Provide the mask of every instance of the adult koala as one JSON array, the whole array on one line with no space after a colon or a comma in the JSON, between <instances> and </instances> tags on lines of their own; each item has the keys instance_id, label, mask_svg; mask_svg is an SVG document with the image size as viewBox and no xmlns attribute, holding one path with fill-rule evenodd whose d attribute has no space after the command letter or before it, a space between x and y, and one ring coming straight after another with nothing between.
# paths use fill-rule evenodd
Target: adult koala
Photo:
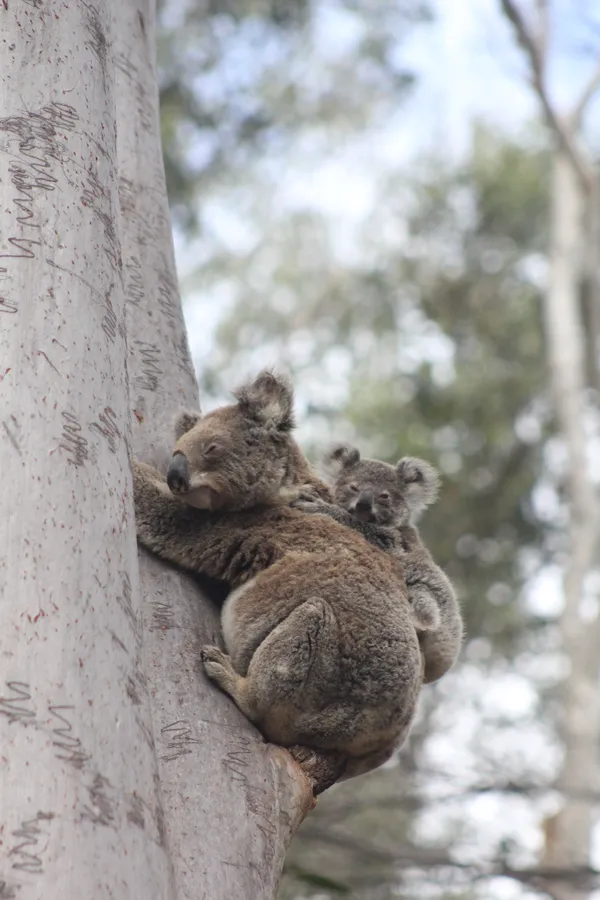
<instances>
[{"instance_id":1,"label":"adult koala","mask_svg":"<svg viewBox=\"0 0 600 900\"><path fill-rule=\"evenodd\" d=\"M142 463L134 462L134 492L139 542L162 558L196 572L226 581L233 589L222 611L222 627L227 654L214 645L202 649L205 670L270 741L291 748L298 760L333 759L325 775L315 763L314 789L317 793L339 778L349 778L381 765L407 737L422 680L423 665L411 608L407 600L400 561L327 516L310 516L286 504L308 482L321 497L330 497L327 486L316 478L293 438L293 392L287 380L266 371L236 392L237 403L216 409L205 416L185 414L178 423L177 440L166 480L158 471Z\"/></svg>"}]
</instances>

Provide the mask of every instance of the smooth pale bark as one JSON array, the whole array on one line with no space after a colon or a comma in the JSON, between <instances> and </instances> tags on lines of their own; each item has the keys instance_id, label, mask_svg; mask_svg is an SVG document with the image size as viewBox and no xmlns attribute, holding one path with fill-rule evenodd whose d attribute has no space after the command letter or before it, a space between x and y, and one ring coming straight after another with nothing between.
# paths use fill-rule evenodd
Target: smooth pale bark
<instances>
[{"instance_id":1,"label":"smooth pale bark","mask_svg":"<svg viewBox=\"0 0 600 900\"><path fill-rule=\"evenodd\" d=\"M180 900L250 898L275 898L285 852L291 836L313 802L306 778L286 752L266 744L231 701L206 679L199 664L199 647L219 634L218 611L191 580L142 551L140 559L144 622L144 652L165 808L166 825ZM158 127L158 103L154 56L154 0L130 0L113 5L118 85L118 145L130 385L136 455L165 469L172 448L174 413L183 406L198 408L197 387L189 355L177 287Z\"/></svg>"},{"instance_id":2,"label":"smooth pale bark","mask_svg":"<svg viewBox=\"0 0 600 900\"><path fill-rule=\"evenodd\" d=\"M110 17L105 0L42 3L37 0L16 0L0 9L0 426L0 460L4 483L0 506L0 897L22 900L89 898L172 898L172 873L165 843L148 704L144 699L136 544L131 492L124 308L119 246L114 82L110 48Z\"/></svg>"},{"instance_id":3,"label":"smooth pale bark","mask_svg":"<svg viewBox=\"0 0 600 900\"><path fill-rule=\"evenodd\" d=\"M570 664L570 673L563 687L561 733L564 743L564 760L557 786L564 790L565 804L547 830L545 864L562 868L585 868L590 862L590 846L597 792L600 788L598 757L600 741L600 695L598 691L598 626L585 620L582 615L585 580L595 563L598 534L598 513L595 489L587 464L585 422L585 343L579 303L579 290L585 258L585 195L572 162L562 149L555 151L552 187L550 271L549 285L544 304L549 365L559 427L568 452L569 550L564 580L565 607L560 624L564 649ZM575 884L556 883L551 889L556 900L580 900L588 895L588 890Z\"/></svg>"}]
</instances>

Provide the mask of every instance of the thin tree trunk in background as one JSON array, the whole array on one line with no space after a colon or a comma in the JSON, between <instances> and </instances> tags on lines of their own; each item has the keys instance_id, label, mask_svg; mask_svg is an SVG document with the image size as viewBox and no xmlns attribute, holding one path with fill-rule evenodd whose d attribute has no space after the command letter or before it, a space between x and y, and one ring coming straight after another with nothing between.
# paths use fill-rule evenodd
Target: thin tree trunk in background
<instances>
[{"instance_id":1,"label":"thin tree trunk in background","mask_svg":"<svg viewBox=\"0 0 600 900\"><path fill-rule=\"evenodd\" d=\"M288 842L313 800L307 781L286 752L267 744L226 696L209 683L199 666L199 648L219 634L218 612L192 581L146 553L140 552L144 629L144 654L165 808L166 826L180 900L274 899ZM114 5L118 86L118 144L123 242L123 263L128 327L130 392L134 425L134 452L165 470L172 446L174 413L183 406L198 408L197 387L190 360L178 292L158 127L158 99L154 55L154 0L131 0Z\"/></svg>"},{"instance_id":2,"label":"thin tree trunk in background","mask_svg":"<svg viewBox=\"0 0 600 900\"><path fill-rule=\"evenodd\" d=\"M130 431L126 376L126 349L118 224L114 76L110 52L110 12L105 0L45 4L22 1L1 8L0 131L0 457L3 480L0 523L0 897L27 900L114 898L171 898L171 867L165 848L150 719L140 666L139 586L129 458Z\"/></svg>"},{"instance_id":3,"label":"thin tree trunk in background","mask_svg":"<svg viewBox=\"0 0 600 900\"><path fill-rule=\"evenodd\" d=\"M565 804L553 821L546 847L545 864L566 868L589 866L595 795L599 787L598 758L600 738L600 700L598 692L598 658L597 629L581 618L585 579L594 564L598 533L598 517L594 486L589 473L586 450L584 392L585 386L585 342L579 304L579 288L586 250L584 226L585 198L581 182L566 152L559 148L555 153L552 188L550 273L545 309L549 365L559 427L568 452L569 548L564 581L565 609L560 623L563 647L570 664L570 673L563 687L562 730L565 757L557 786L566 792ZM553 894L558 900L580 900L589 894L585 889L558 883L551 886Z\"/></svg>"}]
</instances>

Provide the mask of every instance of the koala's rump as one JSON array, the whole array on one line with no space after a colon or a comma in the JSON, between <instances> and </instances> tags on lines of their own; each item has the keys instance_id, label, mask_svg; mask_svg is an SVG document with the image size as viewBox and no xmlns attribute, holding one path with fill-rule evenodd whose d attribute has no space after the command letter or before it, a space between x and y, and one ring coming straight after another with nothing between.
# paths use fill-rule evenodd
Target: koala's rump
<instances>
[{"instance_id":1,"label":"koala's rump","mask_svg":"<svg viewBox=\"0 0 600 900\"><path fill-rule=\"evenodd\" d=\"M356 755L372 751L404 731L413 714L421 681L421 655L401 581L384 565L365 566L364 561L343 553L290 553L232 595L224 610L223 621L227 647L237 672L247 676L260 717L261 730L269 739L283 744L304 743L314 747L342 749Z\"/></svg>"}]
</instances>

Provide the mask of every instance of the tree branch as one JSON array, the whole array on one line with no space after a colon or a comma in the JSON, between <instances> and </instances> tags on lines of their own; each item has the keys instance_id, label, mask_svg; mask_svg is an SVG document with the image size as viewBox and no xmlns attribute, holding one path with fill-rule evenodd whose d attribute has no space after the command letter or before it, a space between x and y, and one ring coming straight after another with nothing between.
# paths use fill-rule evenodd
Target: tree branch
<instances>
[{"instance_id":1,"label":"tree branch","mask_svg":"<svg viewBox=\"0 0 600 900\"><path fill-rule=\"evenodd\" d=\"M502 860L479 864L468 862L461 862L452 858L442 850L414 847L407 845L397 851L378 847L369 841L330 827L321 827L313 821L308 820L303 829L304 839L316 841L320 844L330 844L350 851L365 862L392 866L396 869L452 869L468 872L473 879L480 880L502 876L513 879L534 888L547 890L543 883L547 882L571 884L590 890L598 885L599 872L590 866L536 866L521 869L512 867Z\"/></svg>"},{"instance_id":2,"label":"tree branch","mask_svg":"<svg viewBox=\"0 0 600 900\"><path fill-rule=\"evenodd\" d=\"M536 6L538 13L538 33L537 44L541 63L543 68L545 68L547 52L549 25L549 21L548 4L547 0L536 0Z\"/></svg>"},{"instance_id":3,"label":"tree branch","mask_svg":"<svg viewBox=\"0 0 600 900\"><path fill-rule=\"evenodd\" d=\"M580 124L588 105L596 93L600 88L600 60L599 60L593 73L575 106L569 116L569 120L576 129Z\"/></svg>"},{"instance_id":4,"label":"tree branch","mask_svg":"<svg viewBox=\"0 0 600 900\"><path fill-rule=\"evenodd\" d=\"M531 70L531 82L540 102L547 123L567 153L575 169L585 188L589 189L595 177L595 173L575 141L574 132L574 123L566 120L555 111L547 92L544 75L544 50L545 38L543 32L537 40L530 31L524 17L514 0L500 0L502 10L513 26L519 43L528 59Z\"/></svg>"}]
</instances>

